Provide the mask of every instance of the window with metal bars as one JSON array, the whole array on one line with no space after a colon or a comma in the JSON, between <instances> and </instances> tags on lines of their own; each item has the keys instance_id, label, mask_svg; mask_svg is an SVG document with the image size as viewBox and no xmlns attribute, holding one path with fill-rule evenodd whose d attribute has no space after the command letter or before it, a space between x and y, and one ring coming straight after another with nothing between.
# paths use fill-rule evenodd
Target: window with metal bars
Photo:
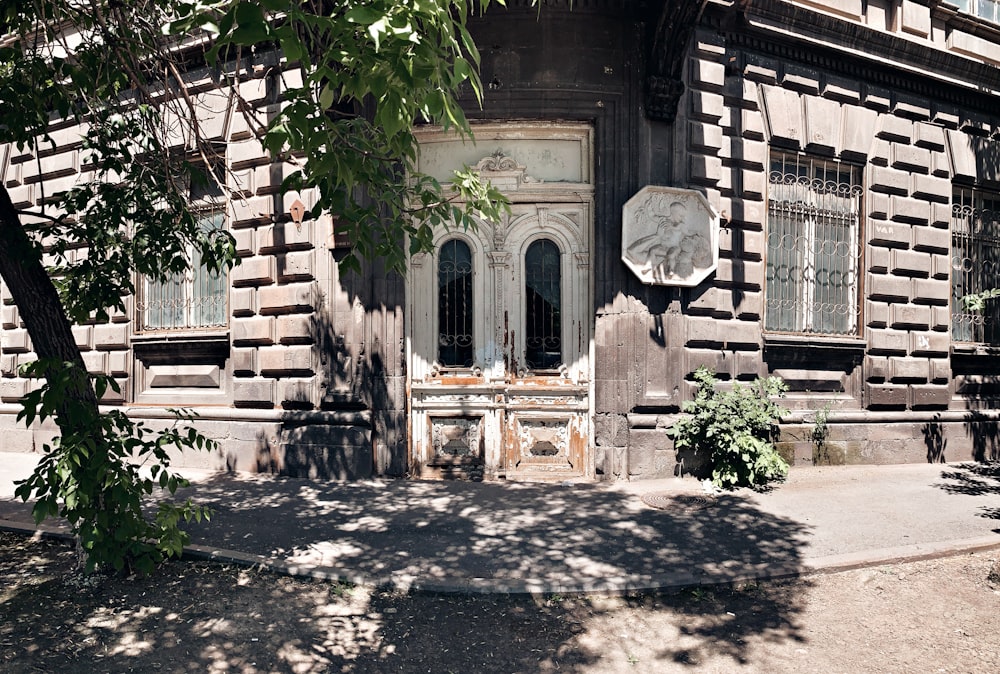
<instances>
[{"instance_id":1,"label":"window with metal bars","mask_svg":"<svg viewBox=\"0 0 1000 674\"><path fill-rule=\"evenodd\" d=\"M531 370L555 370L562 364L561 319L561 256L559 246L550 240L540 239L532 243L526 251L524 266L525 290L525 361Z\"/></svg>"},{"instance_id":2,"label":"window with metal bars","mask_svg":"<svg viewBox=\"0 0 1000 674\"><path fill-rule=\"evenodd\" d=\"M996 344L1000 343L1000 300L989 300L982 311L969 311L961 300L965 296L1000 287L1000 193L993 193L970 187L958 187L954 190L952 205L952 271L952 337L954 341Z\"/></svg>"},{"instance_id":3,"label":"window with metal bars","mask_svg":"<svg viewBox=\"0 0 1000 674\"><path fill-rule=\"evenodd\" d=\"M839 162L791 153L775 152L771 157L768 192L765 329L776 332L857 335L859 330L859 308L860 212L862 192L860 168Z\"/></svg>"},{"instance_id":4,"label":"window with metal bars","mask_svg":"<svg viewBox=\"0 0 1000 674\"><path fill-rule=\"evenodd\" d=\"M145 279L138 305L142 330L151 331L180 330L227 326L227 279L224 271L212 273L202 264L198 250L193 249L189 252L191 263L188 271L163 281ZM201 226L207 230L222 229L225 215L219 211L205 212L201 218Z\"/></svg>"},{"instance_id":5,"label":"window with metal bars","mask_svg":"<svg viewBox=\"0 0 1000 674\"><path fill-rule=\"evenodd\" d=\"M471 367L473 363L473 269L471 250L466 243L458 239L450 239L441 246L438 261L438 360L441 365L447 367Z\"/></svg>"}]
</instances>

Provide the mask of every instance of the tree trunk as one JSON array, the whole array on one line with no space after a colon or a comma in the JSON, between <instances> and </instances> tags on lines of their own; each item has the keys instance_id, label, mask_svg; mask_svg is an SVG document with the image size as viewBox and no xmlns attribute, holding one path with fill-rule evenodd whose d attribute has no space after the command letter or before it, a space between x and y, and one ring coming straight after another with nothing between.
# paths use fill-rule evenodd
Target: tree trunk
<instances>
[{"instance_id":1,"label":"tree trunk","mask_svg":"<svg viewBox=\"0 0 1000 674\"><path fill-rule=\"evenodd\" d=\"M86 368L57 292L36 248L27 235L5 187L0 184L0 275L6 283L29 335L35 352L39 359L53 359L74 364L83 374ZM82 404L91 410L95 419L98 413L98 402L95 392L85 376L74 379L78 382L71 394L77 405ZM66 431L64 424L71 422L57 409L56 422L62 431Z\"/></svg>"}]
</instances>

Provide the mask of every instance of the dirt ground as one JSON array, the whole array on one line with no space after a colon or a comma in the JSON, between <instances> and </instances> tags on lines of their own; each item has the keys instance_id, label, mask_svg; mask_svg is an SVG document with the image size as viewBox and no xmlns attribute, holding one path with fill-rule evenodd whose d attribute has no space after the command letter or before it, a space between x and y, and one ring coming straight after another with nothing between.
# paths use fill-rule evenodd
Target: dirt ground
<instances>
[{"instance_id":1,"label":"dirt ground","mask_svg":"<svg viewBox=\"0 0 1000 674\"><path fill-rule=\"evenodd\" d=\"M729 588L697 588L673 594L620 597L523 597L410 594L293 578L267 572L203 562L169 562L151 577L85 576L74 571L74 551L64 543L0 532L0 672L300 672L699 672L1000 672L1000 587L987 580L996 554L983 553Z\"/></svg>"}]
</instances>

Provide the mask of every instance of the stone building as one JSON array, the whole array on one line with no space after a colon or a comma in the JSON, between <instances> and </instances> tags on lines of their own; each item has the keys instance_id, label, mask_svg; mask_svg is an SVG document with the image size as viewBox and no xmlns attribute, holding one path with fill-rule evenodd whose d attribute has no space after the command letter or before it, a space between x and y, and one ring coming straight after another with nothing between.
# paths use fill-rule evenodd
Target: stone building
<instances>
[{"instance_id":1,"label":"stone building","mask_svg":"<svg viewBox=\"0 0 1000 674\"><path fill-rule=\"evenodd\" d=\"M237 198L210 217L223 218L237 240L242 262L222 284L194 275L180 289L145 283L125 314L74 328L90 369L117 377L123 390L105 399L139 418L167 419L166 407L192 406L202 430L221 443L220 455L185 456L187 463L314 476L408 475L497 479L630 479L668 475L679 469L666 431L692 393L691 373L704 364L731 382L776 373L790 385L781 446L794 463L901 462L997 458L998 311L967 313L957 298L998 285L996 203L1000 202L1000 2L964 0L960 6L934 0L701 1L554 0L538 10L516 0L471 24L482 53L483 107L468 102L477 143L462 143L436 129L422 129L421 171L440 176L469 163L505 190L512 203L509 218L468 231L439 231L433 252L413 257L407 278L385 273L376 261L359 274L341 275L336 264L345 249L331 216L299 219L294 203L310 207L310 194L278 194L285 167L271 162L224 99L206 86L200 96L225 155ZM0 165L13 200L25 208L78 179L79 152L69 128L53 130L54 149L41 158L0 148ZM16 308L5 299L2 316L0 448L26 450L44 442L48 429L16 430L16 401L30 386L16 371L33 353ZM263 55L240 89L263 112L295 77ZM816 440L816 414L828 420Z\"/></svg>"}]
</instances>

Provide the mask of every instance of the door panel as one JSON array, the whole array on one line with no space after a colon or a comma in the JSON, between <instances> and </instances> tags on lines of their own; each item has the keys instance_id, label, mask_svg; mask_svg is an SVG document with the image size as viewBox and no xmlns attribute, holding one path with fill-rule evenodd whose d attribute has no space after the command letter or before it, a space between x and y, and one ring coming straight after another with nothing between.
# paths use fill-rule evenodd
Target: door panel
<instances>
[{"instance_id":1,"label":"door panel","mask_svg":"<svg viewBox=\"0 0 1000 674\"><path fill-rule=\"evenodd\" d=\"M593 319L590 262L593 222L592 129L584 124L536 123L478 125L472 145L441 130L421 130L419 170L440 179L475 156L483 158L473 164L480 176L502 190L511 202L509 213L498 222L478 221L476 228L438 232L433 251L411 258L407 288L407 345L411 473L418 476L481 479L557 480L593 477L591 342Z\"/></svg>"}]
</instances>

